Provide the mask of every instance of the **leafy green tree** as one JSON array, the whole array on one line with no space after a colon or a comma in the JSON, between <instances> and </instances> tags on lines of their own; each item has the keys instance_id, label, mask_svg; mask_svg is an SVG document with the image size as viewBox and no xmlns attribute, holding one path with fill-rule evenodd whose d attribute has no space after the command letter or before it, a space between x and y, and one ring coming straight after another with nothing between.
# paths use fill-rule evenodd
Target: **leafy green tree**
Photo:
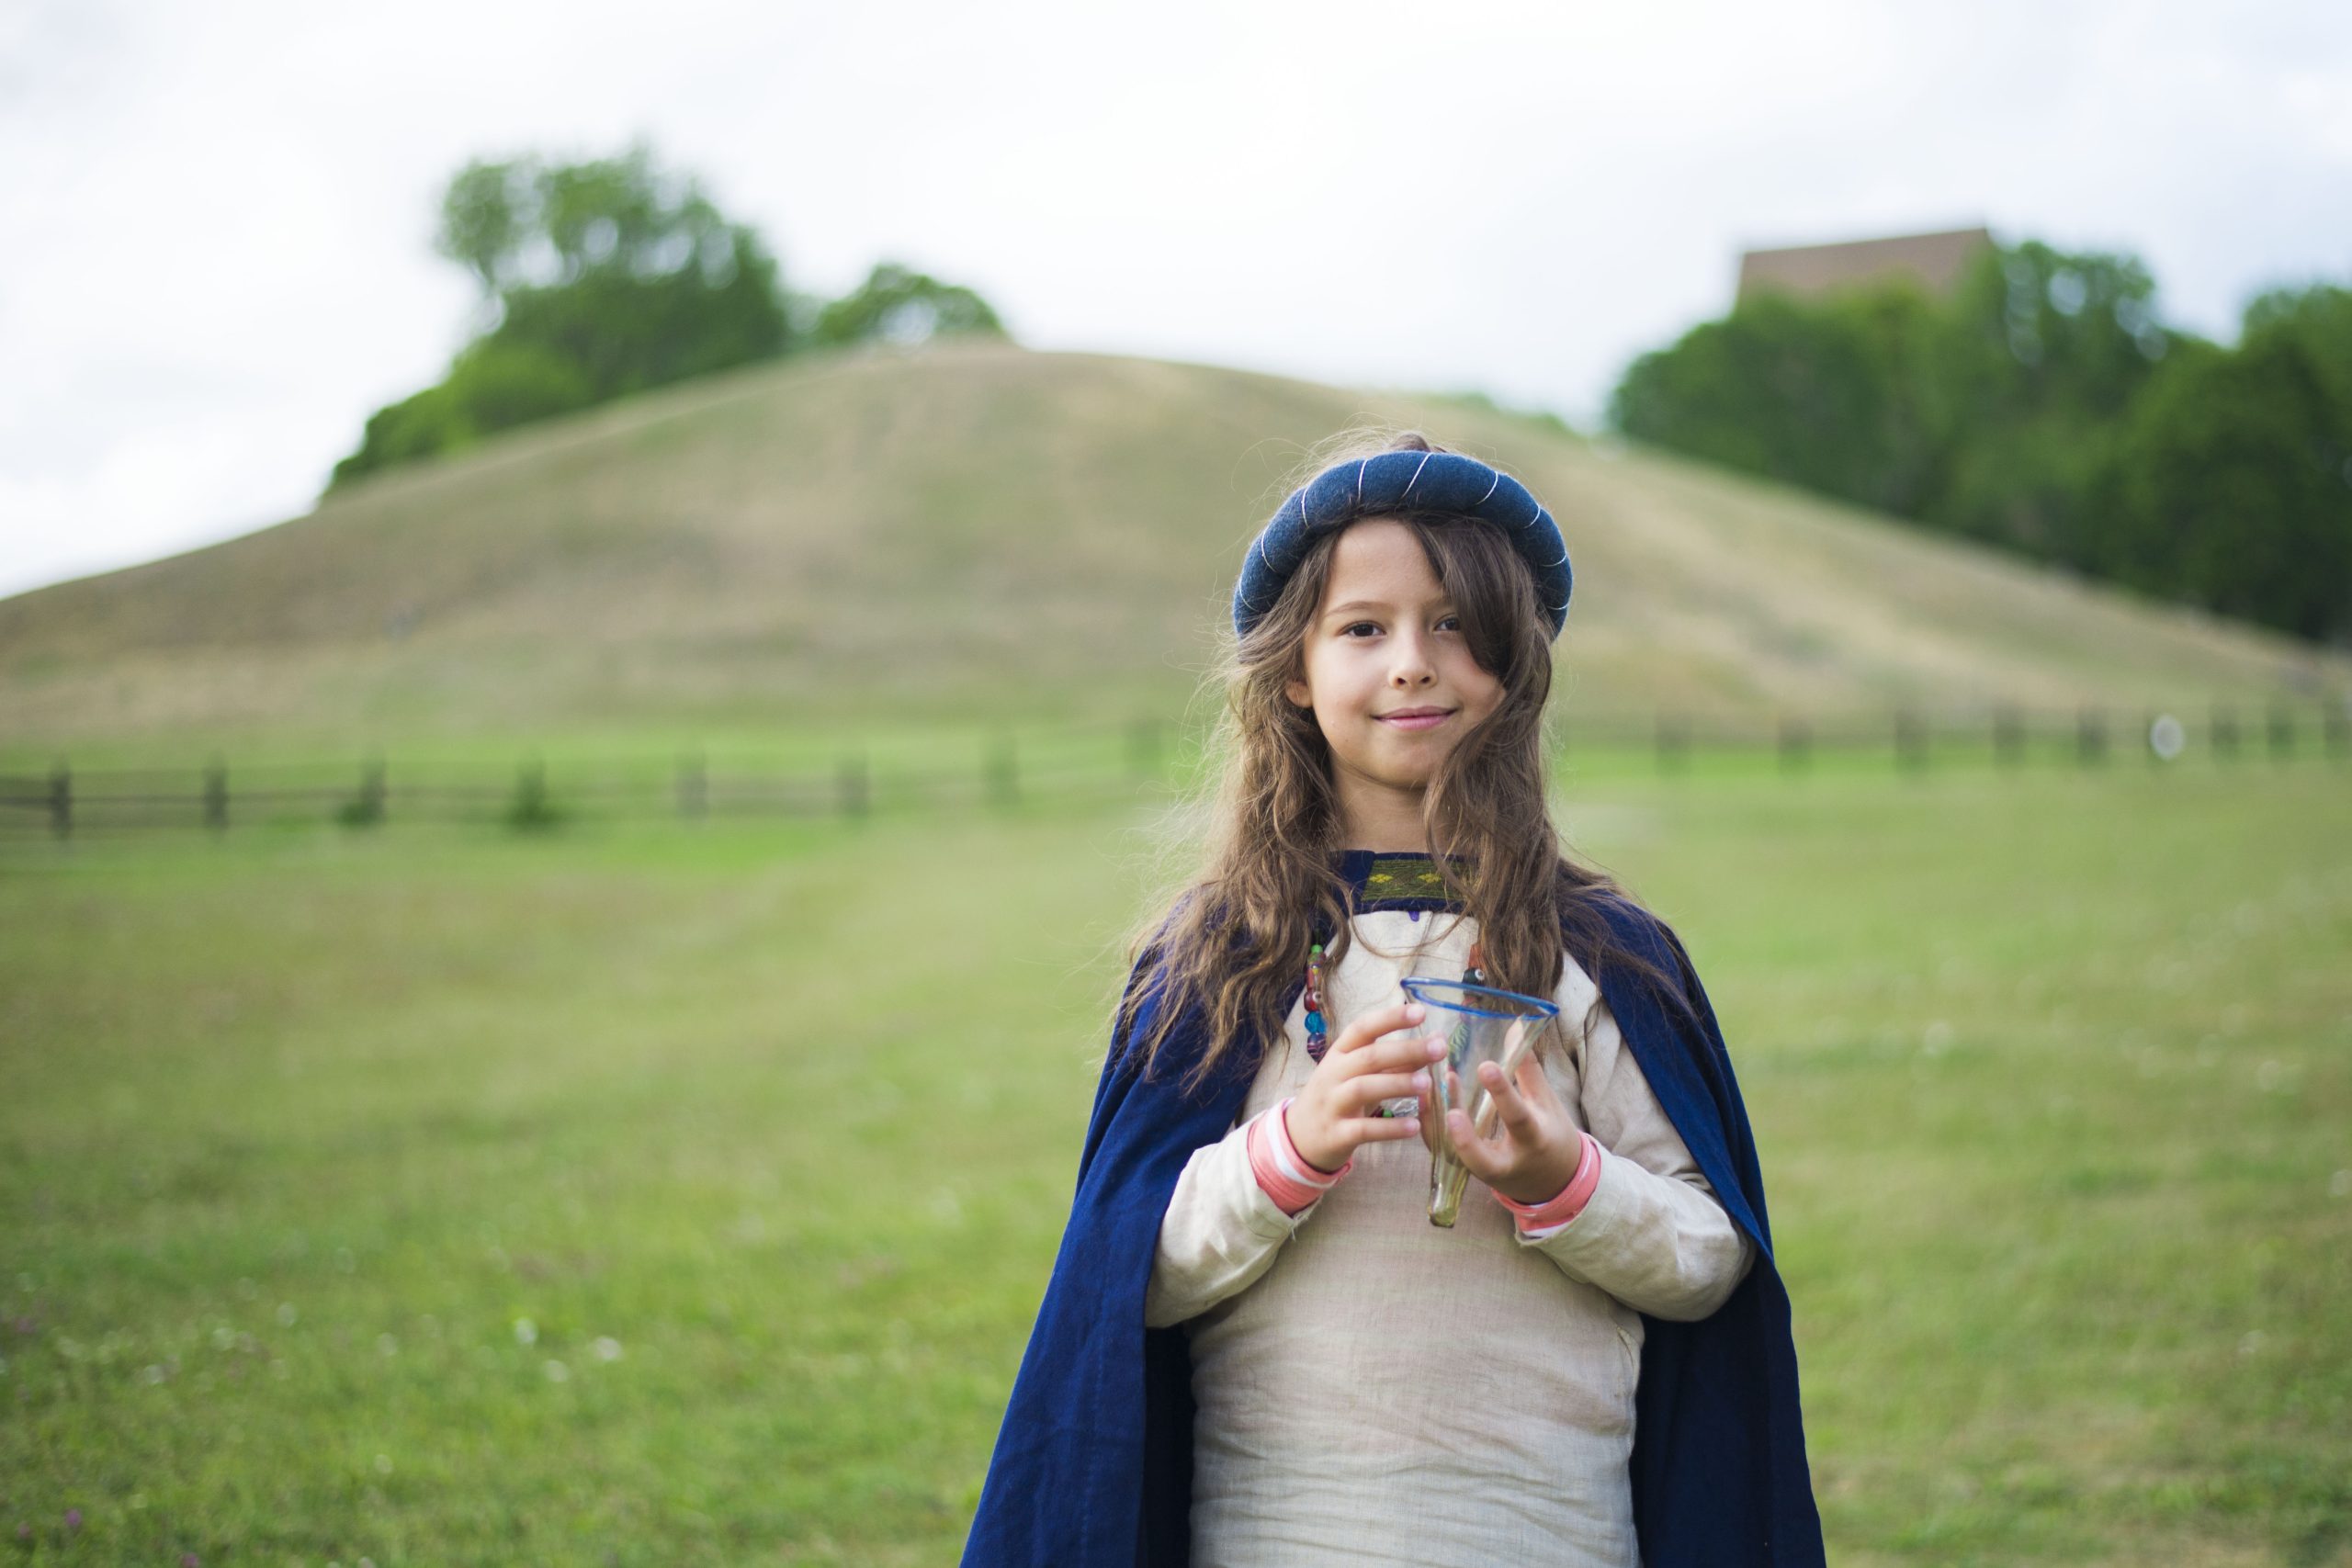
<instances>
[{"instance_id":1,"label":"leafy green tree","mask_svg":"<svg viewBox=\"0 0 2352 1568\"><path fill-rule=\"evenodd\" d=\"M1627 434L1755 473L1899 513L1914 513L1931 491L1939 469L1938 385L1929 374L1934 308L1914 286L1896 285L1843 294L1817 305L1770 292L1743 302L1728 318L1694 328L1670 348L1642 356L1625 373L1611 401L1610 421Z\"/></svg>"},{"instance_id":2,"label":"leafy green tree","mask_svg":"<svg viewBox=\"0 0 2352 1568\"><path fill-rule=\"evenodd\" d=\"M2315 370L2326 380L2339 407L2352 412L2352 289L2319 282L2301 288L2274 288L2257 296L2245 308L2241 337L2246 340L2283 333L2300 342L2312 359Z\"/></svg>"},{"instance_id":3,"label":"leafy green tree","mask_svg":"<svg viewBox=\"0 0 2352 1568\"><path fill-rule=\"evenodd\" d=\"M500 430L705 373L786 353L795 342L775 263L753 230L725 220L692 180L665 173L641 143L617 158L571 164L532 158L471 163L454 178L445 195L435 249L470 270L481 287L485 330L457 355L443 383L371 415L358 450L337 465L330 488L386 465L458 448Z\"/></svg>"},{"instance_id":4,"label":"leafy green tree","mask_svg":"<svg viewBox=\"0 0 2352 1568\"><path fill-rule=\"evenodd\" d=\"M1947 482L1912 514L1969 536L2089 568L2086 506L2110 457L2120 421L2157 365L2182 339L2156 322L2154 277L2135 257L2098 253L2070 254L2033 241L1980 254L1945 309L1936 376L1949 398Z\"/></svg>"},{"instance_id":5,"label":"leafy green tree","mask_svg":"<svg viewBox=\"0 0 2352 1568\"><path fill-rule=\"evenodd\" d=\"M2248 326L2234 352L2211 348L2180 356L2135 405L2117 450L2100 567L2121 581L2154 593L2189 600L2225 615L2257 620L2315 640L2352 641L2352 411L2331 384L2342 369L2324 361L2290 319Z\"/></svg>"},{"instance_id":6,"label":"leafy green tree","mask_svg":"<svg viewBox=\"0 0 2352 1568\"><path fill-rule=\"evenodd\" d=\"M890 261L877 264L856 291L820 308L812 333L817 344L831 346L874 341L912 344L938 335L967 333L1004 334L1004 329L992 309L969 288L949 285Z\"/></svg>"}]
</instances>

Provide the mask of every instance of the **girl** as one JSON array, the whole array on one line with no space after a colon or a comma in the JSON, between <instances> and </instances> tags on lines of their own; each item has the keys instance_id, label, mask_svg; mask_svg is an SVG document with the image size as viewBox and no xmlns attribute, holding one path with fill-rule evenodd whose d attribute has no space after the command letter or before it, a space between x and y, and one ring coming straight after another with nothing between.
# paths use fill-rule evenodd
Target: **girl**
<instances>
[{"instance_id":1,"label":"girl","mask_svg":"<svg viewBox=\"0 0 2352 1568\"><path fill-rule=\"evenodd\" d=\"M1335 460L1288 499L1252 545L1235 593L1227 769L1213 863L1139 942L1086 1138L1071 1218L1010 1404L965 1555L966 1564L1634 1564L1818 1563L1823 1552L1804 1450L1792 1343L1746 1115L1711 1008L1678 938L1606 878L1565 858L1547 812L1541 719L1573 579L1551 516L1509 476L1411 435ZM1444 1051L1396 982L1420 972L1556 998L1563 1025L1509 1080L1482 1068L1500 1114L1486 1138L1451 1111L1448 1129L1478 1182L1451 1231L1427 1223L1429 1063Z\"/></svg>"}]
</instances>

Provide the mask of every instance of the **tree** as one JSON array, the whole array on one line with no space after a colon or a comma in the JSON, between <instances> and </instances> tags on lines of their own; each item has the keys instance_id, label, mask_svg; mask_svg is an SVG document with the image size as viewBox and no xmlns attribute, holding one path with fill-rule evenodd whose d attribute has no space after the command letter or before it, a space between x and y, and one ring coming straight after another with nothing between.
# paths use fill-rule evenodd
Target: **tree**
<instances>
[{"instance_id":1,"label":"tree","mask_svg":"<svg viewBox=\"0 0 2352 1568\"><path fill-rule=\"evenodd\" d=\"M2339 407L2352 413L2352 289L2318 282L2301 288L2273 288L2249 301L2241 319L2243 341L2277 333L2294 338L2312 357L2315 370L2326 380Z\"/></svg>"},{"instance_id":2,"label":"tree","mask_svg":"<svg viewBox=\"0 0 2352 1568\"><path fill-rule=\"evenodd\" d=\"M2211 348L2181 356L2140 399L2118 446L2102 569L2128 583L2315 639L2352 641L2352 412L2330 382L2343 371L2313 352L2293 318L2258 318L2253 312L2235 352Z\"/></svg>"},{"instance_id":3,"label":"tree","mask_svg":"<svg viewBox=\"0 0 2352 1568\"><path fill-rule=\"evenodd\" d=\"M883 340L901 344L923 342L935 335L970 333L1003 335L1005 330L990 307L970 288L943 283L896 263L883 262L873 267L864 283L854 292L823 307L818 314L812 335L816 344L828 346Z\"/></svg>"},{"instance_id":4,"label":"tree","mask_svg":"<svg viewBox=\"0 0 2352 1568\"><path fill-rule=\"evenodd\" d=\"M1644 355L1629 367L1611 399L1611 422L1628 435L1897 513L1916 512L1931 492L1940 470L1939 388L1928 369L1933 348L1933 306L1913 285L1897 284L1811 302L1769 292L1744 301L1724 320L1700 325L1668 349Z\"/></svg>"},{"instance_id":5,"label":"tree","mask_svg":"<svg viewBox=\"0 0 2352 1568\"><path fill-rule=\"evenodd\" d=\"M453 178L444 197L435 249L469 269L481 287L485 328L455 358L442 384L371 415L358 450L337 465L330 488L386 465L461 447L500 430L669 382L789 352L795 342L775 262L752 229L726 220L692 179L664 172L641 142L618 158L574 164L549 163L535 157L470 163Z\"/></svg>"},{"instance_id":6,"label":"tree","mask_svg":"<svg viewBox=\"0 0 2352 1568\"><path fill-rule=\"evenodd\" d=\"M1924 521L2038 557L2093 568L2086 511L2125 412L2162 360L2184 339L2157 323L2154 276L2135 256L2103 253L2067 253L2030 241L1984 253L1961 281L1945 309L1935 377L1944 389L1951 413L1948 480L1916 513Z\"/></svg>"}]
</instances>

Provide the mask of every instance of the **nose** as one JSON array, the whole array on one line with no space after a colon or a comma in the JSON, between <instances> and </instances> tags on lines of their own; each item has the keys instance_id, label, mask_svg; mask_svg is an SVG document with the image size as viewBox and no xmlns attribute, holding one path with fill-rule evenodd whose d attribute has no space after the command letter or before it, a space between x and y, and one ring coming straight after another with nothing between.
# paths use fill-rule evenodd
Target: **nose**
<instances>
[{"instance_id":1,"label":"nose","mask_svg":"<svg viewBox=\"0 0 2352 1568\"><path fill-rule=\"evenodd\" d=\"M1425 641L1426 634L1418 630L1402 631L1393 641L1394 656L1390 679L1393 686L1403 689L1427 685L1433 682L1435 674L1434 666Z\"/></svg>"}]
</instances>

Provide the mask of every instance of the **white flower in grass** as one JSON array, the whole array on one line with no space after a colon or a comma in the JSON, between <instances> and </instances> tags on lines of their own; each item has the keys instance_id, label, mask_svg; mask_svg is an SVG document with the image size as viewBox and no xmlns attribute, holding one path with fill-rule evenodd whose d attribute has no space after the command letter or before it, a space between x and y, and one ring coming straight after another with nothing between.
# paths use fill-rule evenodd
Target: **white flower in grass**
<instances>
[{"instance_id":1,"label":"white flower in grass","mask_svg":"<svg viewBox=\"0 0 2352 1568\"><path fill-rule=\"evenodd\" d=\"M557 1359L549 1359L544 1365L544 1372L548 1382L560 1384L569 1381L570 1371L564 1361Z\"/></svg>"},{"instance_id":2,"label":"white flower in grass","mask_svg":"<svg viewBox=\"0 0 2352 1568\"><path fill-rule=\"evenodd\" d=\"M535 1322L527 1317L519 1317L514 1321L513 1330L516 1340L520 1345L528 1346L536 1344L539 1335Z\"/></svg>"},{"instance_id":3,"label":"white flower in grass","mask_svg":"<svg viewBox=\"0 0 2352 1568\"><path fill-rule=\"evenodd\" d=\"M624 1353L622 1344L616 1338L608 1336L599 1337L593 1342L594 1351L599 1360L605 1362L611 1362L621 1359Z\"/></svg>"}]
</instances>

